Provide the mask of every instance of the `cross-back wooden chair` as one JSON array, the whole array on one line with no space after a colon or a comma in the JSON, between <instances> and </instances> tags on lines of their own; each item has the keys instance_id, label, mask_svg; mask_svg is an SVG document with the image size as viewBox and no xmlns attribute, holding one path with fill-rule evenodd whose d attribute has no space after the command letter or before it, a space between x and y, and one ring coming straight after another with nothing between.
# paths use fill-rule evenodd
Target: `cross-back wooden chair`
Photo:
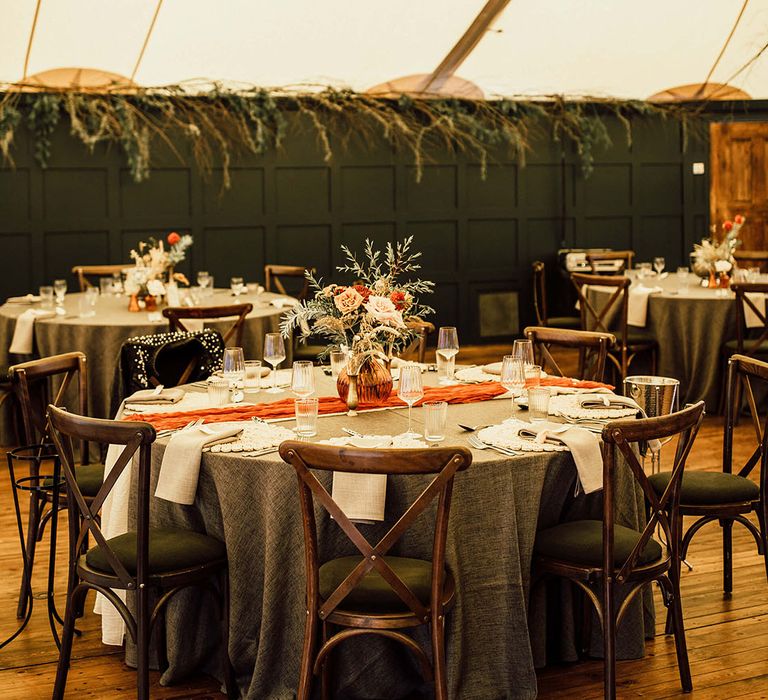
<instances>
[{"instance_id":1,"label":"cross-back wooden chair","mask_svg":"<svg viewBox=\"0 0 768 700\"><path fill-rule=\"evenodd\" d=\"M724 348L728 354L736 353L747 356L768 355L768 312L764 298L759 301L757 297L768 294L768 283L732 283L731 288L735 295L735 301L737 317L737 336L735 340L725 341ZM752 329L747 329L746 321L749 311L753 314L759 325Z\"/></svg>"},{"instance_id":2,"label":"cross-back wooden chair","mask_svg":"<svg viewBox=\"0 0 768 700\"><path fill-rule=\"evenodd\" d=\"M593 274L597 274L601 267L601 263L614 262L620 262L620 266L610 270L611 274L619 274L624 271L632 269L633 260L635 255L633 251L629 250L623 250L619 251L608 251L587 253L586 257L587 261L591 268Z\"/></svg>"},{"instance_id":3,"label":"cross-back wooden chair","mask_svg":"<svg viewBox=\"0 0 768 700\"><path fill-rule=\"evenodd\" d=\"M54 443L60 456L65 481L69 514L69 580L64 627L53 698L64 697L72 647L75 620L88 590L93 589L105 596L116 608L137 648L137 697L141 700L149 700L149 642L153 627L158 633L158 651L162 666L166 665L163 617L165 605L179 591L193 585L210 588L210 580L217 577L221 582L221 594L216 594L222 626L221 644L226 685L229 697L235 697L237 692L227 651L228 629L228 587L226 547L221 541L208 535L178 528L155 528L150 526L150 476L151 448L156 436L154 428L148 423L91 419L49 405L48 410ZM119 478L133 463L136 470L136 529L108 540L101 529L97 513ZM86 500L75 474L72 445L74 440L124 447L93 500ZM135 617L115 590L132 591L136 597ZM150 588L158 593L158 602L150 609ZM83 553L84 545L90 536L95 545Z\"/></svg>"},{"instance_id":4,"label":"cross-back wooden chair","mask_svg":"<svg viewBox=\"0 0 768 700\"><path fill-rule=\"evenodd\" d=\"M545 264L540 261L535 261L532 266L533 293L534 309L538 326L542 326L559 328L578 329L580 326L580 318L576 316L549 317L548 313Z\"/></svg>"},{"instance_id":5,"label":"cross-back wooden chair","mask_svg":"<svg viewBox=\"0 0 768 700\"><path fill-rule=\"evenodd\" d=\"M581 589L596 610L603 627L604 663L604 697L613 700L616 696L616 630L634 597L650 582L657 581L670 614L675 640L679 673L683 690L690 691L692 687L685 637L680 590L680 561L679 538L683 520L679 510L680 488L686 461L704 415L704 402L700 402L674 414L646 419L627 419L611 422L603 430L603 520L580 520L563 523L538 533L535 544L533 568L536 578L546 575L566 577ZM617 467L623 461L642 490L649 504L650 517L641 531L619 525L615 517L615 480ZM673 467L667 487L660 495L652 487L637 456L635 443L672 437L679 435ZM665 549L652 537L657 526L664 532L666 543Z\"/></svg>"},{"instance_id":6,"label":"cross-back wooden chair","mask_svg":"<svg viewBox=\"0 0 768 700\"><path fill-rule=\"evenodd\" d=\"M129 262L124 264L98 265L83 265L72 267L72 273L76 275L79 283L80 292L84 292L89 287L98 286L98 281L94 285L93 278L97 279L104 276L111 276L116 273L121 273L126 267L132 267Z\"/></svg>"},{"instance_id":7,"label":"cross-back wooden chair","mask_svg":"<svg viewBox=\"0 0 768 700\"><path fill-rule=\"evenodd\" d=\"M30 599L29 573L33 568L37 542L41 541L46 525L55 515L54 500L59 501L51 474L41 474L41 468L48 469L56 457L55 451L50 449L50 428L46 413L48 403L63 405L69 388L76 388L76 409L86 415L88 407L87 359L82 352L73 352L25 362L9 367L9 376L21 415L24 446L10 451L8 457L9 468L15 472L14 464L23 463L29 467L29 476L13 480L12 487L16 490L29 491L29 511L27 520L25 552L26 562L22 579L17 610L18 619L26 616ZM80 465L76 473L82 489L88 499L94 495L103 477L103 464L89 464L89 444L83 440L79 445ZM52 526L51 537L56 537Z\"/></svg>"},{"instance_id":8,"label":"cross-back wooden chair","mask_svg":"<svg viewBox=\"0 0 768 700\"><path fill-rule=\"evenodd\" d=\"M579 363L578 378L584 380L602 382L605 368L607 353L614 346L616 339L612 334L606 333L539 327L527 327L524 332L527 338L532 341L536 361L546 372L562 377L566 376L550 350L560 348L577 349L579 353Z\"/></svg>"},{"instance_id":9,"label":"cross-back wooden chair","mask_svg":"<svg viewBox=\"0 0 768 700\"><path fill-rule=\"evenodd\" d=\"M314 275L315 267L309 268L301 266L297 266L273 264L267 264L264 269L265 273L265 290L268 292L274 292L286 295L291 295L302 301L308 297L309 291L309 282L306 278L305 274L308 269ZM298 290L287 291L285 284L285 279L292 279ZM297 284L296 279L302 281Z\"/></svg>"},{"instance_id":10,"label":"cross-back wooden chair","mask_svg":"<svg viewBox=\"0 0 768 700\"><path fill-rule=\"evenodd\" d=\"M417 656L425 680L435 682L435 696L440 700L447 698L444 644L445 615L455 599L455 580L445 568L445 548L454 476L457 472L468 468L472 460L471 453L464 447L443 447L428 449L401 449L367 450L286 441L280 447L280 456L295 469L298 477L305 543L307 617L297 700L310 698L312 676L322 671L323 697L328 697L328 655L340 642L361 634L376 634L401 642ZM435 475L431 482L378 543L372 545L337 505L311 470L400 475ZM392 556L388 552L435 499L437 503L431 561ZM315 503L325 509L359 551L359 555L319 563ZM401 630L429 624L432 649L432 664L422 648ZM317 627L322 620L322 643L317 650ZM341 631L331 634L330 624L340 627Z\"/></svg>"},{"instance_id":11,"label":"cross-back wooden chair","mask_svg":"<svg viewBox=\"0 0 768 700\"><path fill-rule=\"evenodd\" d=\"M607 357L615 368L622 381L626 377L632 361L641 353L649 353L651 358L651 374L656 374L658 344L654 339L643 333L628 330L628 292L631 282L629 278L622 276L590 275L579 273L571 273L571 279L577 293L581 318L581 329L591 331L614 334L617 342L609 352ZM597 306L590 300L588 289L591 285L605 287L608 297L604 304Z\"/></svg>"},{"instance_id":12,"label":"cross-back wooden chair","mask_svg":"<svg viewBox=\"0 0 768 700\"><path fill-rule=\"evenodd\" d=\"M692 539L701 528L710 523L717 523L723 528L723 588L725 593L732 593L732 530L735 523L743 525L754 536L758 551L764 558L768 578L768 534L765 529L768 521L768 412L755 398L756 390L768 391L768 363L736 353L728 360L727 393L723 445L722 472L700 471L688 472L683 479L680 500L680 515L697 518L685 533L679 533L681 558L685 559ZM745 396L755 436L755 448L743 464L734 463L734 425L743 405ZM657 494L662 492L670 479L668 471L652 475L650 482ZM747 516L755 512L758 522L757 528ZM759 472L756 479L753 474Z\"/></svg>"},{"instance_id":13,"label":"cross-back wooden chair","mask_svg":"<svg viewBox=\"0 0 768 700\"><path fill-rule=\"evenodd\" d=\"M435 326L430 322L414 317L405 319L406 326L416 333L416 337L409 347L405 352L415 351L417 356L417 361L421 363L425 363L427 342L428 336L435 332Z\"/></svg>"},{"instance_id":14,"label":"cross-back wooden chair","mask_svg":"<svg viewBox=\"0 0 768 700\"><path fill-rule=\"evenodd\" d=\"M738 266L742 268L757 267L763 272L768 268L768 251L764 250L742 250L738 249L732 254Z\"/></svg>"},{"instance_id":15,"label":"cross-back wooden chair","mask_svg":"<svg viewBox=\"0 0 768 700\"><path fill-rule=\"evenodd\" d=\"M234 346L242 346L242 340L245 320L253 309L253 304L249 303L205 307L167 307L162 310L163 316L169 320L170 331L188 331L192 330L183 324L184 319L206 320L236 317L232 324L223 335L225 345L234 337Z\"/></svg>"}]
</instances>

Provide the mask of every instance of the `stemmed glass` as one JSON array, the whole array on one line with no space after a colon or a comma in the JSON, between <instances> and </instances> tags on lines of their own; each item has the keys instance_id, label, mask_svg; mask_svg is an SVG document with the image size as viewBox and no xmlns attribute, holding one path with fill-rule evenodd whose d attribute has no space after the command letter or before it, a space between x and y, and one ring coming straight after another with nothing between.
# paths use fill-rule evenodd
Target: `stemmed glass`
<instances>
[{"instance_id":1,"label":"stemmed glass","mask_svg":"<svg viewBox=\"0 0 768 700\"><path fill-rule=\"evenodd\" d=\"M65 297L67 290L67 281L64 279L59 279L54 281L53 287L54 289L56 305L58 307L57 312L63 312L63 306Z\"/></svg>"},{"instance_id":2,"label":"stemmed glass","mask_svg":"<svg viewBox=\"0 0 768 700\"><path fill-rule=\"evenodd\" d=\"M223 360L223 377L229 381L231 387L237 387L238 383L244 382L245 376L245 368L244 353L242 347L228 347L224 349Z\"/></svg>"},{"instance_id":3,"label":"stemmed glass","mask_svg":"<svg viewBox=\"0 0 768 700\"><path fill-rule=\"evenodd\" d=\"M420 434L413 432L411 425L412 406L425 395L424 394L420 365L412 364L401 365L399 380L398 397L408 405L408 429L404 436L410 438L419 438Z\"/></svg>"},{"instance_id":4,"label":"stemmed glass","mask_svg":"<svg viewBox=\"0 0 768 700\"><path fill-rule=\"evenodd\" d=\"M534 354L532 341L527 339L521 339L513 341L512 357L522 360L523 364L526 366L530 366L534 365Z\"/></svg>"},{"instance_id":5,"label":"stemmed glass","mask_svg":"<svg viewBox=\"0 0 768 700\"><path fill-rule=\"evenodd\" d=\"M267 390L267 393L281 393L281 389L277 388L277 367L286 357L285 347L283 338L280 333L267 333L265 336L263 357L272 367L272 384L271 388Z\"/></svg>"},{"instance_id":6,"label":"stemmed glass","mask_svg":"<svg viewBox=\"0 0 768 700\"><path fill-rule=\"evenodd\" d=\"M293 364L291 389L298 397L303 398L309 397L315 390L313 362L309 361L295 361Z\"/></svg>"},{"instance_id":7,"label":"stemmed glass","mask_svg":"<svg viewBox=\"0 0 768 700\"><path fill-rule=\"evenodd\" d=\"M441 327L439 331L437 349L437 354L445 368L445 375L442 383L452 384L455 364L455 356L458 354L459 348L458 336L456 327Z\"/></svg>"},{"instance_id":8,"label":"stemmed glass","mask_svg":"<svg viewBox=\"0 0 768 700\"><path fill-rule=\"evenodd\" d=\"M512 410L514 414L516 405L515 400L516 396L521 395L525 385L525 367L522 359L513 355L505 355L502 362L500 382L505 389L512 393Z\"/></svg>"},{"instance_id":9,"label":"stemmed glass","mask_svg":"<svg viewBox=\"0 0 768 700\"><path fill-rule=\"evenodd\" d=\"M665 257L655 257L653 261L653 266L659 276L660 276L663 271L665 267Z\"/></svg>"},{"instance_id":10,"label":"stemmed glass","mask_svg":"<svg viewBox=\"0 0 768 700\"><path fill-rule=\"evenodd\" d=\"M208 271L199 271L197 274L197 283L201 291L201 296L207 297L213 294L213 279Z\"/></svg>"},{"instance_id":11,"label":"stemmed glass","mask_svg":"<svg viewBox=\"0 0 768 700\"><path fill-rule=\"evenodd\" d=\"M232 294L237 297L244 292L245 286L244 281L242 277L232 277L230 282L230 286Z\"/></svg>"}]
</instances>

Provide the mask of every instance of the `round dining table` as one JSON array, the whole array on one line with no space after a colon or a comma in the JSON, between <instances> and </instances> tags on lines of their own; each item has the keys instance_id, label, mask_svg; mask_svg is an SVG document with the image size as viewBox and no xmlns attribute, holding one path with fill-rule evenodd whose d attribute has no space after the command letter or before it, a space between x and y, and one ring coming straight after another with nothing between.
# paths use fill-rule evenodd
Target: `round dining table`
<instances>
[{"instance_id":1,"label":"round dining table","mask_svg":"<svg viewBox=\"0 0 768 700\"><path fill-rule=\"evenodd\" d=\"M536 531L567 519L601 517L601 492L575 496L576 469L570 452L527 452L515 457L473 448L460 424L494 424L511 416L509 398L448 406L445 444L472 448L473 465L455 477L445 559L457 582L457 602L447 617L446 635L449 696L453 698L536 698L536 667L546 664L548 651L561 660L576 661L579 644L575 630L580 616L570 584L558 581L532 586L531 568ZM226 543L231 599L228 646L242 698L295 698L305 623L305 580L302 524L295 471L275 453L252 457L234 452L203 452L194 504L184 505L153 496L150 503L152 525L182 527L213 535ZM334 650L333 673L336 695L362 697L404 697L423 685L415 659L402 646L381 638L358 637ZM173 683L201 669L218 676L219 626L213 601L207 593L188 589L172 599L166 617L168 667L160 682ZM316 440L344 436L344 427L366 434L393 435L405 432L409 411L404 408L319 416ZM359 526L367 539L376 542L429 482L430 476L388 476L384 522ZM619 629L619 658L637 658L644 654L644 640L655 633L651 591L634 601ZM617 521L638 528L645 519L642 493L627 468L617 470ZM321 560L355 553L324 510L317 513ZM423 515L393 552L430 559L434 525ZM159 438L152 448L150 493L154 495L168 438ZM124 517L111 501L102 514L103 528L123 516L127 528L135 521L134 507L128 503ZM335 382L316 367L316 395L329 396L335 393ZM258 403L290 398L291 393L271 394L246 394L246 401ZM422 408L413 409L414 428L424 431ZM594 654L600 656L600 626L595 620ZM316 472L326 488L331 490L332 474ZM425 385L437 384L436 372L424 372ZM429 646L425 629L414 631L419 643ZM135 648L127 641L127 663L135 662ZM131 477L120 476L124 499ZM293 417L277 424L293 429Z\"/></svg>"},{"instance_id":2,"label":"round dining table","mask_svg":"<svg viewBox=\"0 0 768 700\"><path fill-rule=\"evenodd\" d=\"M684 286L675 273L664 277L651 276L640 281L635 279L630 290L630 332L643 331L658 342L657 375L680 380L680 405L704 399L708 413L717 413L723 384L723 366L722 345L725 340L735 337L737 317L733 293L728 290L712 289L701 286L701 279L690 274ZM633 303L644 303L631 295L638 285L655 291L647 295L647 308L645 324L632 325ZM628 375L647 374L650 366L641 355L629 368ZM608 293L596 287L597 303L608 298ZM610 328L615 324L615 318L612 314L612 319L606 319Z\"/></svg>"},{"instance_id":3,"label":"round dining table","mask_svg":"<svg viewBox=\"0 0 768 700\"><path fill-rule=\"evenodd\" d=\"M154 315L144 310L133 312L128 310L129 299L125 296L99 295L92 316L81 316L80 309L84 293L66 294L63 306L63 314L35 320L33 335L33 355L13 355L9 353L17 317L29 308L39 308L39 303L10 300L0 307L0 366L7 366L37 357L43 357L74 351L86 353L88 364L89 410L92 417L109 418L115 368L123 342L129 338L169 331L168 322L158 310ZM290 297L266 292L257 295L244 293L236 297L228 290L216 289L212 295L202 300L199 306L216 306L250 302L255 306L245 321L242 342L246 359L262 359L264 334L279 331L279 322L283 311L296 301ZM5 402L4 412L0 419L0 444L11 444L13 440L9 402ZM205 326L224 332L233 322L229 319L205 321ZM286 365L292 361L292 344L286 339Z\"/></svg>"}]
</instances>

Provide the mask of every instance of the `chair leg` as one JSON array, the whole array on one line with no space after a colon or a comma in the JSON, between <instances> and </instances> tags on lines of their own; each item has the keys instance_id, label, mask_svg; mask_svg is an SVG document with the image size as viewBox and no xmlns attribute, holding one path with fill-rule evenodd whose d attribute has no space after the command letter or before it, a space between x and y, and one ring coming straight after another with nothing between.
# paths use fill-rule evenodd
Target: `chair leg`
<instances>
[{"instance_id":1,"label":"chair leg","mask_svg":"<svg viewBox=\"0 0 768 700\"><path fill-rule=\"evenodd\" d=\"M311 691L311 684L313 672L313 668L316 646L317 624L317 613L316 609L309 609L307 612L299 682L299 686L297 694L297 700L309 700Z\"/></svg>"},{"instance_id":2,"label":"chair leg","mask_svg":"<svg viewBox=\"0 0 768 700\"><path fill-rule=\"evenodd\" d=\"M149 687L149 661L150 621L148 596L149 592L145 586L136 590L137 628L137 694L138 700L150 700Z\"/></svg>"},{"instance_id":3,"label":"chair leg","mask_svg":"<svg viewBox=\"0 0 768 700\"><path fill-rule=\"evenodd\" d=\"M329 653L325 658L322 666L321 681L321 700L330 700L331 696L331 680L332 676L331 669L331 661L332 653ZM331 637L331 626L327 621L323 621L322 626L322 642L323 644Z\"/></svg>"},{"instance_id":4,"label":"chair leg","mask_svg":"<svg viewBox=\"0 0 768 700\"><path fill-rule=\"evenodd\" d=\"M768 523L768 503L764 502L761 502L756 509L760 528L760 537L762 545L762 550L767 579L768 577L768 532L766 529L766 523Z\"/></svg>"},{"instance_id":5,"label":"chair leg","mask_svg":"<svg viewBox=\"0 0 768 700\"><path fill-rule=\"evenodd\" d=\"M448 698L445 652L444 629L444 615L433 615L430 623L431 629L435 693L436 700L447 700Z\"/></svg>"},{"instance_id":6,"label":"chair leg","mask_svg":"<svg viewBox=\"0 0 768 700\"><path fill-rule=\"evenodd\" d=\"M73 585L69 590L67 598L59 658L58 662L54 688L52 696L53 700L61 700L64 695L70 663L72 644L75 631L75 611L80 597L85 597L88 588L77 589ZM70 581L76 581L73 561L70 566L70 572L69 577Z\"/></svg>"},{"instance_id":7,"label":"chair leg","mask_svg":"<svg viewBox=\"0 0 768 700\"><path fill-rule=\"evenodd\" d=\"M616 627L613 583L610 577L606 574L603 589L603 629L604 651L604 700L616 700L616 667L615 645Z\"/></svg>"},{"instance_id":8,"label":"chair leg","mask_svg":"<svg viewBox=\"0 0 768 700\"><path fill-rule=\"evenodd\" d=\"M732 532L733 522L730 520L720 520L723 531L723 587L724 593L729 594L732 592Z\"/></svg>"},{"instance_id":9,"label":"chair leg","mask_svg":"<svg viewBox=\"0 0 768 700\"><path fill-rule=\"evenodd\" d=\"M674 634L678 666L681 684L683 691L688 692L692 690L692 684L685 633L680 585L680 565L671 567L670 572L673 594L668 611L671 616Z\"/></svg>"},{"instance_id":10,"label":"chair leg","mask_svg":"<svg viewBox=\"0 0 768 700\"><path fill-rule=\"evenodd\" d=\"M32 491L30 494L30 502L29 515L27 527L27 536L26 551L27 561L23 571L17 608L17 618L20 619L26 615L28 600L31 590L31 580L34 564L35 552L41 512L41 500L39 496L36 492Z\"/></svg>"}]
</instances>

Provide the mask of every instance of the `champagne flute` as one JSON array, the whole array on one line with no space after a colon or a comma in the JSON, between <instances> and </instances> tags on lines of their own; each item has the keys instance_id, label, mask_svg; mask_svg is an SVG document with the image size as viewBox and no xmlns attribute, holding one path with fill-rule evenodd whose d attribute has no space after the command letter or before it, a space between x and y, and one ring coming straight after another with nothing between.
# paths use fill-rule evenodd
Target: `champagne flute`
<instances>
[{"instance_id":1,"label":"champagne flute","mask_svg":"<svg viewBox=\"0 0 768 700\"><path fill-rule=\"evenodd\" d=\"M67 290L67 283L66 279L59 279L55 280L53 286L56 299L56 306L61 307L63 306L65 297Z\"/></svg>"},{"instance_id":2,"label":"champagne flute","mask_svg":"<svg viewBox=\"0 0 768 700\"><path fill-rule=\"evenodd\" d=\"M659 276L660 276L663 271L665 267L665 257L655 257L653 261L653 266Z\"/></svg>"},{"instance_id":3,"label":"champagne flute","mask_svg":"<svg viewBox=\"0 0 768 700\"><path fill-rule=\"evenodd\" d=\"M517 396L521 395L525 385L525 367L522 359L513 355L505 355L502 362L500 382L512 395L512 411L514 412L516 407L515 400Z\"/></svg>"},{"instance_id":4,"label":"champagne flute","mask_svg":"<svg viewBox=\"0 0 768 700\"><path fill-rule=\"evenodd\" d=\"M232 277L230 282L230 286L232 294L237 297L242 294L245 288L244 281L242 277Z\"/></svg>"},{"instance_id":5,"label":"champagne flute","mask_svg":"<svg viewBox=\"0 0 768 700\"><path fill-rule=\"evenodd\" d=\"M441 327L439 331L437 349L436 353L438 364L443 370L440 383L447 384L452 384L453 380L455 364L455 357L458 353L459 349L459 345L457 331L456 327Z\"/></svg>"},{"instance_id":6,"label":"champagne flute","mask_svg":"<svg viewBox=\"0 0 768 700\"><path fill-rule=\"evenodd\" d=\"M267 390L267 393L281 393L281 389L277 388L277 367L286 357L285 347L283 338L280 333L266 333L264 343L264 360L272 366L272 384L271 388Z\"/></svg>"},{"instance_id":7,"label":"champagne flute","mask_svg":"<svg viewBox=\"0 0 768 700\"><path fill-rule=\"evenodd\" d=\"M534 354L532 341L527 339L518 339L513 342L512 356L521 360L525 366L530 366L534 365Z\"/></svg>"},{"instance_id":8,"label":"champagne flute","mask_svg":"<svg viewBox=\"0 0 768 700\"><path fill-rule=\"evenodd\" d=\"M245 368L244 353L242 347L228 347L224 349L223 362L223 377L229 381L231 387L236 388L239 382L244 382L245 376Z\"/></svg>"},{"instance_id":9,"label":"champagne flute","mask_svg":"<svg viewBox=\"0 0 768 700\"><path fill-rule=\"evenodd\" d=\"M400 371L398 393L398 397L408 405L408 429L404 436L410 438L419 438L421 435L412 431L411 422L412 406L425 395L424 394L420 365L414 364L407 364L400 367Z\"/></svg>"},{"instance_id":10,"label":"champagne flute","mask_svg":"<svg viewBox=\"0 0 768 700\"><path fill-rule=\"evenodd\" d=\"M312 361L294 361L292 371L292 379L291 388L294 394L301 398L308 397L315 392L314 371L314 367Z\"/></svg>"}]
</instances>

